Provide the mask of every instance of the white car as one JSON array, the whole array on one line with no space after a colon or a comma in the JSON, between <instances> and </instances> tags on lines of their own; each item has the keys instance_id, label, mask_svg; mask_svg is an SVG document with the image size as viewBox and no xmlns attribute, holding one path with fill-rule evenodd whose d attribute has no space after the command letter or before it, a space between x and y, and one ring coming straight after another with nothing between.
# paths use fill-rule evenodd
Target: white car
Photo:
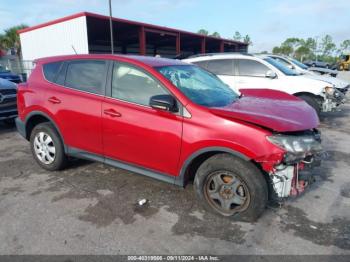
<instances>
[{"instance_id":1,"label":"white car","mask_svg":"<svg viewBox=\"0 0 350 262\"><path fill-rule=\"evenodd\" d=\"M334 85L338 90L345 94L349 90L350 86L348 82L341 80L337 78L324 75L320 75L316 73L313 71L308 70L308 66L307 66L295 59L289 57L277 55L265 55L272 58L285 65L289 68L300 74L313 79L320 80L327 82Z\"/></svg>"},{"instance_id":2,"label":"white car","mask_svg":"<svg viewBox=\"0 0 350 262\"><path fill-rule=\"evenodd\" d=\"M269 57L260 57L248 54L228 53L217 53L215 54L206 54L194 56L183 60L183 61L199 65L215 74L229 86L236 91L243 89L272 89L282 91L301 98L314 108L318 114L321 112L327 112L335 110L340 104L344 102L344 95L336 89L333 85L328 82L309 78L298 74L284 65Z\"/></svg>"}]
</instances>

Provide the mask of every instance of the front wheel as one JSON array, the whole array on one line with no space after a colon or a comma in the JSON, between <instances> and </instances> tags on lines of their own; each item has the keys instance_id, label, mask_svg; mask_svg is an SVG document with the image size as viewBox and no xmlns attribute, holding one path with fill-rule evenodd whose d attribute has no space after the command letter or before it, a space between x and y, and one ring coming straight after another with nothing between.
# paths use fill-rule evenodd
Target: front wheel
<instances>
[{"instance_id":1,"label":"front wheel","mask_svg":"<svg viewBox=\"0 0 350 262\"><path fill-rule=\"evenodd\" d=\"M217 154L207 159L199 168L195 177L194 184L198 199L203 203L205 208L225 216L230 216L239 220L253 222L262 214L266 206L268 198L268 193L267 184L261 172L251 163L228 154Z\"/></svg>"},{"instance_id":2,"label":"front wheel","mask_svg":"<svg viewBox=\"0 0 350 262\"><path fill-rule=\"evenodd\" d=\"M34 127L33 131L31 132L30 141L32 153L37 163L43 168L47 170L52 171L63 169L66 166L67 158L64 151L64 147L61 139L58 133L51 123L42 123Z\"/></svg>"}]
</instances>

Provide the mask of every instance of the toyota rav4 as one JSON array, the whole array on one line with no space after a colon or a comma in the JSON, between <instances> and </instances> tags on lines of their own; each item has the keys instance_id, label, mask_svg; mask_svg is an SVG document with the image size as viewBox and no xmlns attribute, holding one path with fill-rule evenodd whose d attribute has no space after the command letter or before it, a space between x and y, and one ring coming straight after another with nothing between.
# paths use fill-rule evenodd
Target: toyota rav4
<instances>
[{"instance_id":1,"label":"toyota rav4","mask_svg":"<svg viewBox=\"0 0 350 262\"><path fill-rule=\"evenodd\" d=\"M128 170L181 186L193 181L196 193L206 207L223 215L250 221L255 220L263 211L269 198L278 200L301 193L310 181L309 173L302 170L316 163L321 150L320 135L317 130L318 118L314 110L299 98L275 90L241 90L242 94L238 95L213 74L197 66L175 60L137 56L93 55L73 55L39 59L27 83L20 84L18 90L18 108L19 116L16 120L18 131L28 140L35 160L43 169L58 170L65 167L68 157L85 158Z\"/></svg>"}]
</instances>

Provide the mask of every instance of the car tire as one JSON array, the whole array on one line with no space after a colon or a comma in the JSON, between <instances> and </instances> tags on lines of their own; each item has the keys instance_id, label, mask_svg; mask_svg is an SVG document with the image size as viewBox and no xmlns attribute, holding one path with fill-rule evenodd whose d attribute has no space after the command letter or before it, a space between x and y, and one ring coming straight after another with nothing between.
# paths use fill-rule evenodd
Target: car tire
<instances>
[{"instance_id":1,"label":"car tire","mask_svg":"<svg viewBox=\"0 0 350 262\"><path fill-rule=\"evenodd\" d=\"M229 154L224 153L222 154L217 154L205 160L197 170L194 181L194 187L199 200L207 210L224 216L228 216L241 221L253 222L262 214L266 207L268 199L268 190L267 183L263 175L259 169L251 163Z\"/></svg>"},{"instance_id":2,"label":"car tire","mask_svg":"<svg viewBox=\"0 0 350 262\"><path fill-rule=\"evenodd\" d=\"M55 128L51 123L46 122L37 125L33 129L30 136L30 143L31 149L33 156L38 164L43 168L50 171L54 171L63 169L67 163L67 156L65 155L64 146L59 134Z\"/></svg>"},{"instance_id":3,"label":"car tire","mask_svg":"<svg viewBox=\"0 0 350 262\"><path fill-rule=\"evenodd\" d=\"M308 95L302 95L298 96L298 97L303 100L313 108L314 108L318 116L320 117L321 109L320 105L319 104L316 99L316 98L313 97Z\"/></svg>"},{"instance_id":4,"label":"car tire","mask_svg":"<svg viewBox=\"0 0 350 262\"><path fill-rule=\"evenodd\" d=\"M316 67L316 64L314 63L310 66L312 67Z\"/></svg>"}]
</instances>

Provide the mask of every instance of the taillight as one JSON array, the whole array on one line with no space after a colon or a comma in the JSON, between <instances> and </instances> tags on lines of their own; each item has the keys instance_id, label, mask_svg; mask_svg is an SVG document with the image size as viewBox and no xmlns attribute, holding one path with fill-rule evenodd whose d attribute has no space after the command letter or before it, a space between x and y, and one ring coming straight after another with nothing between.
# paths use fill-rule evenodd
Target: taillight
<instances>
[{"instance_id":1,"label":"taillight","mask_svg":"<svg viewBox=\"0 0 350 262\"><path fill-rule=\"evenodd\" d=\"M27 88L28 86L28 84L26 83L21 83L17 85L17 107L18 113L20 118L22 118L22 114L25 106L24 103L24 99L23 94Z\"/></svg>"}]
</instances>

